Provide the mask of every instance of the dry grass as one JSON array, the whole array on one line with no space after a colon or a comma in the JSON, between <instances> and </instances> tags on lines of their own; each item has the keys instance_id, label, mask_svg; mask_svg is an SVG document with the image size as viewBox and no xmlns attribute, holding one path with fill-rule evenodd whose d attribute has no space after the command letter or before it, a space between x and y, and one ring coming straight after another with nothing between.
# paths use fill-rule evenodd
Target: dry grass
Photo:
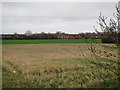
<instances>
[{"instance_id":1,"label":"dry grass","mask_svg":"<svg viewBox=\"0 0 120 90\"><path fill-rule=\"evenodd\" d=\"M37 70L40 69L54 68L59 67L57 68L62 67L63 67L67 65L70 66L73 64L77 64L77 62L75 62L75 60L78 61L77 59L78 59L80 54L78 46L80 45L78 44L74 45L70 44L61 44L63 45L59 44L40 44L38 45L3 45L3 63L7 61L12 62L12 64L16 65L17 66L24 71L25 70L31 70L33 71L37 69Z\"/></svg>"},{"instance_id":2,"label":"dry grass","mask_svg":"<svg viewBox=\"0 0 120 90\"><path fill-rule=\"evenodd\" d=\"M100 68L100 69L96 67L95 69L95 65L92 64L86 59L87 58L94 61L96 60L95 57L94 58L92 54L88 49L88 48L87 44L31 44L25 45L3 45L3 67L12 72L15 71L20 74L25 78L27 79L31 79L31 78L39 80L39 84L41 82L44 87L86 87L88 81L94 83L94 81L97 82L99 81L99 78L94 79L95 77L90 73L93 72L98 75L100 74L102 73L100 72L105 73L101 75L105 78L106 73L107 74L111 74L112 76L111 72L105 70ZM97 50L101 50L103 52L97 55L105 57L105 54L103 54L104 51L114 54L116 57L112 58L113 61L117 61L117 50L108 51L107 49L105 50L104 48L97 45L93 45ZM86 57L86 58L82 55L80 51L79 47L81 48L83 52ZM81 77L82 74L86 74L82 76ZM32 86L35 87L39 87L37 86ZM96 73L97 71L98 73L98 74ZM83 79L80 78L83 77ZM109 56L108 59L110 58ZM103 62L106 63L108 62ZM85 78L85 82L84 80Z\"/></svg>"}]
</instances>

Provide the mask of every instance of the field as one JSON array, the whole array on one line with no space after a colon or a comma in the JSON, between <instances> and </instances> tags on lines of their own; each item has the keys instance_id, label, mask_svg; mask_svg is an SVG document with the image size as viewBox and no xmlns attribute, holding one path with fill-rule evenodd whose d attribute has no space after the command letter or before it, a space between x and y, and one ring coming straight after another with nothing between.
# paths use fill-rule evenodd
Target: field
<instances>
[{"instance_id":1,"label":"field","mask_svg":"<svg viewBox=\"0 0 120 90\"><path fill-rule=\"evenodd\" d=\"M42 39L44 40L40 39L42 40L4 40L3 39L2 44L40 44L53 43L84 43L93 42L100 43L103 41L100 39Z\"/></svg>"},{"instance_id":2,"label":"field","mask_svg":"<svg viewBox=\"0 0 120 90\"><path fill-rule=\"evenodd\" d=\"M4 44L8 42L4 42L3 47L3 62L2 60L3 66L3 88L89 88L93 87L95 88L100 87L98 88L103 88L112 87L110 88L118 87L118 83L117 79L118 77L116 73L117 73L118 52L115 45L111 44L112 45L104 44L97 44L77 43L60 43L53 44L55 43L47 44ZM109 46L112 48L107 48L107 46Z\"/></svg>"}]
</instances>

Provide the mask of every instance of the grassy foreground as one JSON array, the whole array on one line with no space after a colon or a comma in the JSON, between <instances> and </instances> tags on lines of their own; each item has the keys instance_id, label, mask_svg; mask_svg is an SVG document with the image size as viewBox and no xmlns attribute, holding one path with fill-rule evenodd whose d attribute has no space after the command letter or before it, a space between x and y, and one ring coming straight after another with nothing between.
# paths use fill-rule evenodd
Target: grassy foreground
<instances>
[{"instance_id":1,"label":"grassy foreground","mask_svg":"<svg viewBox=\"0 0 120 90\"><path fill-rule=\"evenodd\" d=\"M117 57L117 51L116 49L112 49L112 51L98 45L94 45L95 49L97 50L101 50L101 53L97 54L98 56L106 58L106 57L109 59L102 59L100 58L102 65L109 65L105 68L99 64L98 60L97 60L89 50L87 44L28 44L18 45L20 44L15 45L11 44L12 45L3 45L3 88L114 88L119 87L116 74L114 73L110 70L108 69L112 69L115 72L117 72L115 68L117 67L116 61L118 60ZM108 58L107 55L108 53L112 53L116 57L109 56ZM84 57L80 51L80 47L82 51L84 55ZM92 61L96 62L94 63L90 62Z\"/></svg>"},{"instance_id":2,"label":"grassy foreground","mask_svg":"<svg viewBox=\"0 0 120 90\"><path fill-rule=\"evenodd\" d=\"M103 41L100 39L45 39L41 40L2 40L2 44L40 44L53 43L87 43L91 42L100 43Z\"/></svg>"}]
</instances>

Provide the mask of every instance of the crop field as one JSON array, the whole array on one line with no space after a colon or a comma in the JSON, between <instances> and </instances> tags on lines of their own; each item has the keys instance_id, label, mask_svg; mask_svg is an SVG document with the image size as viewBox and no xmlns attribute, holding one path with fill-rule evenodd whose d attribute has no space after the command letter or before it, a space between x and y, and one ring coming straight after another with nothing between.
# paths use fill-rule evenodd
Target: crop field
<instances>
[{"instance_id":1,"label":"crop field","mask_svg":"<svg viewBox=\"0 0 120 90\"><path fill-rule=\"evenodd\" d=\"M113 88L118 87L118 65L117 67L118 59L118 49L116 45L112 44L99 44L79 43L60 43L53 44L55 43L47 44L5 44L9 42L7 42L3 41L3 45L2 49L3 49L2 53L3 53L2 57L3 59L2 63L3 75L3 88L108 88L106 87Z\"/></svg>"},{"instance_id":2,"label":"crop field","mask_svg":"<svg viewBox=\"0 0 120 90\"><path fill-rule=\"evenodd\" d=\"M53 43L86 43L91 42L100 43L103 41L100 39L43 39L39 40L2 40L2 44L40 44Z\"/></svg>"}]
</instances>

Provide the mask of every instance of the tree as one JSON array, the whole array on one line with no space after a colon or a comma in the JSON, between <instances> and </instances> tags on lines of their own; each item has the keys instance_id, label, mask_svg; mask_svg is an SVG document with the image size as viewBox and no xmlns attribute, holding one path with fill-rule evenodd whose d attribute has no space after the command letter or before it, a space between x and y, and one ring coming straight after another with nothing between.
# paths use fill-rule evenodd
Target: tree
<instances>
[{"instance_id":1,"label":"tree","mask_svg":"<svg viewBox=\"0 0 120 90\"><path fill-rule=\"evenodd\" d=\"M104 82L109 86L109 84L110 83L106 82L106 79L107 77L108 79L110 74L112 78L113 77L116 82L114 83L113 84L113 85L117 85L120 86L120 66L119 68L120 64L120 61L116 59L120 58L119 57L119 52L116 51L119 49L120 49L119 46L119 42L118 44L119 38L120 31L119 33L120 27L120 1L117 7L117 4L116 7L116 11L117 11L115 15L116 15L116 18L110 19L109 23L106 22L107 17L102 16L100 12L100 14L98 23L100 27L102 32L101 32L94 27L96 31L99 35L102 35L102 38L104 42L115 43L116 43L116 44L111 47L110 45L98 43L93 43L89 41L88 40L87 46L90 52L91 52L91 57L94 59L89 59L91 58L86 56L88 55L84 54L84 50L80 47L79 46L80 50L80 51L83 57L85 58L93 64L98 68L99 76L100 74L100 79L104 80L102 81ZM102 77L102 73L99 69L104 69L102 70L106 71L110 73L105 73L105 78ZM115 50L117 54L118 52L118 57L115 53ZM105 64L105 60L111 62L106 62ZM109 81L112 82L114 81ZM117 47L116 45L117 44ZM101 49L102 48L104 49Z\"/></svg>"},{"instance_id":2,"label":"tree","mask_svg":"<svg viewBox=\"0 0 120 90\"><path fill-rule=\"evenodd\" d=\"M61 34L62 32L61 31L57 31L56 34Z\"/></svg>"},{"instance_id":3,"label":"tree","mask_svg":"<svg viewBox=\"0 0 120 90\"><path fill-rule=\"evenodd\" d=\"M32 31L31 30L27 30L25 33L26 36L30 36L32 33Z\"/></svg>"},{"instance_id":4,"label":"tree","mask_svg":"<svg viewBox=\"0 0 120 90\"><path fill-rule=\"evenodd\" d=\"M116 4L116 14L114 14L114 18L110 19L108 23L107 23L106 19L107 21L107 17L103 16L102 16L101 12L99 18L98 19L98 23L102 32L101 32L95 28L95 25L94 27L96 31L99 35L101 35L103 42L110 43L118 43L118 21L120 14L120 10Z\"/></svg>"},{"instance_id":5,"label":"tree","mask_svg":"<svg viewBox=\"0 0 120 90\"><path fill-rule=\"evenodd\" d=\"M18 35L15 31L13 38L13 39L17 39L17 35Z\"/></svg>"}]
</instances>

